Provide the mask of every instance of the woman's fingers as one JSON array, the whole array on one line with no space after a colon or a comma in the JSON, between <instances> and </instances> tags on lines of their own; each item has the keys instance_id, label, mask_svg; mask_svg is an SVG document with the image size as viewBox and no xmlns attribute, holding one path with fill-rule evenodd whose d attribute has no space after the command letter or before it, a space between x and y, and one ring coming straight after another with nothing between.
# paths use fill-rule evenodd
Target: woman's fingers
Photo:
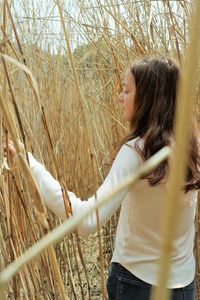
<instances>
[{"instance_id":1,"label":"woman's fingers","mask_svg":"<svg viewBox=\"0 0 200 300\"><path fill-rule=\"evenodd\" d=\"M12 140L7 141L9 142L4 141L3 143L3 147L4 151L5 152L9 151L12 156L15 156L17 153L15 146ZM20 141L18 141L18 146L19 144L20 151L24 151L25 148L23 143Z\"/></svg>"},{"instance_id":2,"label":"woman's fingers","mask_svg":"<svg viewBox=\"0 0 200 300\"><path fill-rule=\"evenodd\" d=\"M4 142L3 144L3 148L4 152L5 152L9 151L12 156L15 156L16 154L16 150L12 141L7 142L9 143Z\"/></svg>"}]
</instances>

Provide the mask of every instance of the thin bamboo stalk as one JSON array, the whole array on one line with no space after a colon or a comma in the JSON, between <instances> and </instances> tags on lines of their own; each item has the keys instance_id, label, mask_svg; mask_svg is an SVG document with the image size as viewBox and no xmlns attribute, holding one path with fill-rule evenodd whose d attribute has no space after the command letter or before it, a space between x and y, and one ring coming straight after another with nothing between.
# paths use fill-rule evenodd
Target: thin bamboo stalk
<instances>
[{"instance_id":1,"label":"thin bamboo stalk","mask_svg":"<svg viewBox=\"0 0 200 300\"><path fill-rule=\"evenodd\" d=\"M25 134L23 128L21 119L18 107L17 106L17 105L14 92L13 89L13 87L10 79L9 74L6 63L5 62L4 58L2 58L4 68L5 72L5 76L6 76L9 88L13 102L13 103L19 126L21 135L24 143L25 145ZM6 99L5 97L4 99Z\"/></svg>"},{"instance_id":2,"label":"thin bamboo stalk","mask_svg":"<svg viewBox=\"0 0 200 300\"><path fill-rule=\"evenodd\" d=\"M186 170L187 160L187 156L191 126L191 122L193 114L193 110L195 103L195 84L197 73L196 71L198 62L198 44L200 37L199 22L200 6L200 2L195 0L194 12L192 20L190 44L186 62L184 68L179 93L174 129L175 135L175 146L173 158L171 162L171 168L169 177L168 190L166 198L166 202L165 213L163 217L162 232L163 239L162 246L162 255L160 265L159 282L159 286L154 289L152 295L152 300L158 300L162 298L162 300L169 300L170 294L166 287L170 269L171 254L173 243L174 233L176 230L178 224L179 208L179 204L181 201L181 190L184 185L184 181Z\"/></svg>"},{"instance_id":3,"label":"thin bamboo stalk","mask_svg":"<svg viewBox=\"0 0 200 300\"><path fill-rule=\"evenodd\" d=\"M53 267L54 273L55 271L55 276L59 285L61 295L61 299L66 300L68 300L68 297L66 295L64 286L61 275L59 269L57 260L53 246L51 246L50 248L49 246L48 252L50 256L52 265Z\"/></svg>"},{"instance_id":4,"label":"thin bamboo stalk","mask_svg":"<svg viewBox=\"0 0 200 300\"><path fill-rule=\"evenodd\" d=\"M7 19L5 5L5 1L3 1L2 4L2 19L3 27L5 31L7 24ZM6 76L4 73L3 78L3 96L6 100L7 91ZM0 139L2 136L2 116L0 113ZM3 149L0 149L0 162L2 162L3 158ZM2 54L3 53L5 53L6 48L4 43L1 47Z\"/></svg>"},{"instance_id":5,"label":"thin bamboo stalk","mask_svg":"<svg viewBox=\"0 0 200 300\"><path fill-rule=\"evenodd\" d=\"M18 35L16 27L11 13L10 8L10 7L7 0L3 0L5 1L5 3L7 10L12 26L15 36L20 52L23 58L23 61L26 66L26 61L23 51Z\"/></svg>"}]
</instances>

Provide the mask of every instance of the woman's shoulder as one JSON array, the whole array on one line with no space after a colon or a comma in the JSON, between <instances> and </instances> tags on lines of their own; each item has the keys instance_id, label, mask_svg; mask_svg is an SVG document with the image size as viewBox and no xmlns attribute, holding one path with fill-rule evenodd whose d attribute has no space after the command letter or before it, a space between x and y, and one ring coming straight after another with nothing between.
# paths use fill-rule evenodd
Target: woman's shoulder
<instances>
[{"instance_id":1,"label":"woman's shoulder","mask_svg":"<svg viewBox=\"0 0 200 300\"><path fill-rule=\"evenodd\" d=\"M123 146L125 146L133 149L134 150L139 149L137 150L142 150L144 146L144 139L143 139L139 137L132 139L124 143Z\"/></svg>"},{"instance_id":2,"label":"woman's shoulder","mask_svg":"<svg viewBox=\"0 0 200 300\"><path fill-rule=\"evenodd\" d=\"M137 165L141 163L141 158L139 154L139 151L142 151L143 145L144 144L143 140L138 138L134 138L124 143L121 147L117 155L117 159L121 161L127 161L131 164L132 161L135 165L137 162Z\"/></svg>"},{"instance_id":3,"label":"woman's shoulder","mask_svg":"<svg viewBox=\"0 0 200 300\"><path fill-rule=\"evenodd\" d=\"M144 139L140 137L136 137L136 138L131 139L124 144L132 145L136 145L134 144L138 143L142 145L144 144Z\"/></svg>"}]
</instances>

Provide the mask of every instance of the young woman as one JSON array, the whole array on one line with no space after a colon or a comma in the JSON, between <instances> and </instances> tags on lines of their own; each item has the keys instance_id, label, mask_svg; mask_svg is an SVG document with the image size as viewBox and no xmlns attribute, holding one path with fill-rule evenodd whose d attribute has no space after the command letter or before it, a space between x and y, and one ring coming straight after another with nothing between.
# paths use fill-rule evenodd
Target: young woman
<instances>
[{"instance_id":1,"label":"young woman","mask_svg":"<svg viewBox=\"0 0 200 300\"><path fill-rule=\"evenodd\" d=\"M160 227L163 210L163 204L168 174L168 164L166 160L153 172L141 180L134 187L125 190L114 197L111 202L99 209L100 225L104 224L116 211L121 204L121 210L116 235L115 247L107 283L107 289L110 300L146 300L150 299L151 286L158 283L158 263L160 256L160 243L162 238L160 234ZM103 183L97 191L97 200L111 191L128 175L142 163L163 147L173 142L173 134L172 130L176 100L177 85L180 75L180 70L177 64L172 59L165 57L148 57L135 61L125 77L122 92L119 97L123 112L124 119L130 123L130 132L124 141L115 159L108 175ZM175 240L172 255L172 261L170 277L168 283L168 288L172 289L172 299L177 300L181 299L194 300L194 285L195 263L193 252L195 205L198 190L200 186L200 175L199 170L200 164L197 133L192 130L190 145L188 171L182 193L182 202L180 206L180 222L175 234ZM42 165L29 153L30 166L46 204L59 218L65 219L65 212L60 185ZM94 204L96 200L94 196L83 202L70 191L69 196L74 216ZM97 227L95 213L93 213L80 224L77 229L80 235L85 236L95 231ZM11 141L9 145L11 153L15 155L15 150Z\"/></svg>"}]
</instances>

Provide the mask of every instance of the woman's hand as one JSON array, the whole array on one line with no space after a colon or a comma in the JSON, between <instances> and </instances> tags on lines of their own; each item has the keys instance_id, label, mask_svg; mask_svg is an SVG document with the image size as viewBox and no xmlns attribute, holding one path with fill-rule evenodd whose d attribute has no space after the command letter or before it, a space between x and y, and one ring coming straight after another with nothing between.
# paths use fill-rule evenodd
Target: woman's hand
<instances>
[{"instance_id":1,"label":"woman's hand","mask_svg":"<svg viewBox=\"0 0 200 300\"><path fill-rule=\"evenodd\" d=\"M4 153L5 153L9 152L12 157L14 157L17 153L16 149L12 140L9 140L8 143L6 142L3 143L3 147ZM19 145L22 150L24 150L24 144L19 141Z\"/></svg>"}]
</instances>

